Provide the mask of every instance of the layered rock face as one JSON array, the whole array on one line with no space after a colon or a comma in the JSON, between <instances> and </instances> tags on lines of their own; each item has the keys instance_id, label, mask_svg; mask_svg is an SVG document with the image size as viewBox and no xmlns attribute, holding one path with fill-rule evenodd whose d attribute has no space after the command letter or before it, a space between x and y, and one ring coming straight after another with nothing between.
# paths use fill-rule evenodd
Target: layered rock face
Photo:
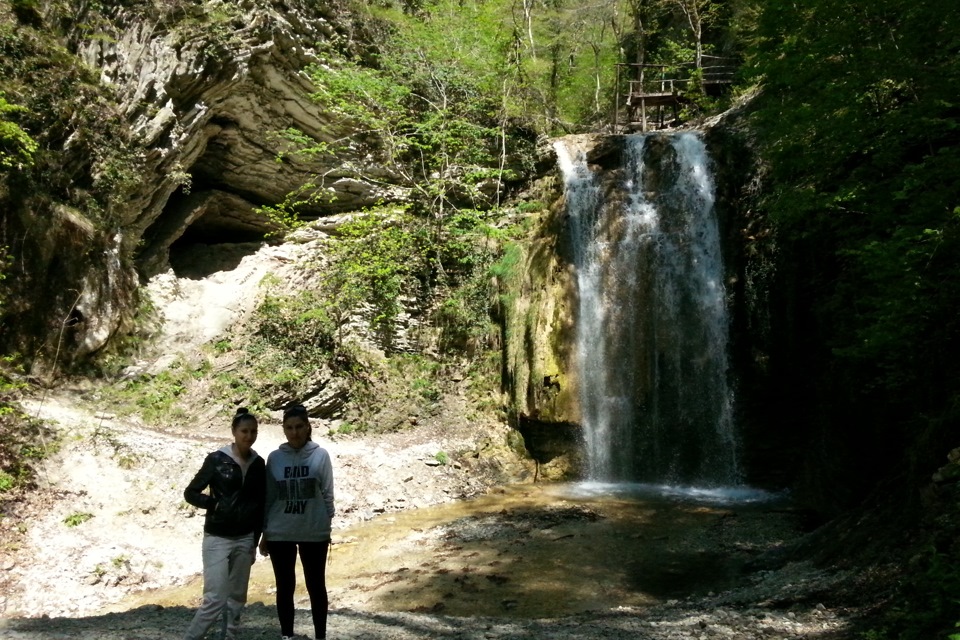
<instances>
[{"instance_id":1,"label":"layered rock face","mask_svg":"<svg viewBox=\"0 0 960 640\"><path fill-rule=\"evenodd\" d=\"M145 182L131 197L123 219L128 246L143 242L136 261L142 276L149 276L165 268L170 246L186 234L227 242L252 240L270 230L270 222L253 211L256 206L281 202L287 194L312 181L324 196L302 208L307 215L358 208L391 195L383 187L356 179L354 172L341 169L346 162L359 163L363 158L332 157L307 160L291 155L277 159L288 147L280 133L295 128L317 141L331 143L346 133L310 100L311 85L302 70L320 61L313 46L351 47L349 18L327 3L250 0L237 3L210 3L182 7L186 15L152 16L131 10L117 10L106 30L109 38L87 39L79 53L88 64L101 70L102 81L115 87L135 139L145 147ZM381 173L379 177L389 184L391 176Z\"/></svg>"},{"instance_id":2,"label":"layered rock face","mask_svg":"<svg viewBox=\"0 0 960 640\"><path fill-rule=\"evenodd\" d=\"M96 208L99 222L78 207L0 185L0 198L13 202L1 243L10 246L18 267L7 273L16 279L5 313L12 328L3 340L31 358L36 374L49 370L51 360L66 362L101 349L119 330L130 328L136 308L140 282L169 268L170 251L201 244L261 242L274 225L254 208L283 201L287 194L310 183L310 200L298 210L312 218L404 197L390 173L377 167L364 150L308 158L289 153L293 148L281 133L293 128L321 143L341 139L347 131L309 99L312 87L303 69L321 62L321 48L352 49L366 39L348 13L336 4L296 0L241 0L237 2L132 2L112 3L99 13L85 4L77 8L75 22L65 28L66 47L99 75L107 112L129 136L105 142L117 146L125 161L108 167L88 145L73 143L86 134L80 123L55 153L70 184L66 192L108 180L112 170L138 177ZM51 13L42 26L56 32L61 19ZM358 178L358 169L374 183Z\"/></svg>"}]
</instances>

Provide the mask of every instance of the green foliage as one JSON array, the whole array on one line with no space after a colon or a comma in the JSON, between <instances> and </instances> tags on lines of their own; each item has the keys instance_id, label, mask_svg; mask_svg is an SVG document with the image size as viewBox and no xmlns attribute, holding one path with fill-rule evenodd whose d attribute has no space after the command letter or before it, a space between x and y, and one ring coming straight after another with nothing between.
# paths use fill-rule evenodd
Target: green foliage
<instances>
[{"instance_id":1,"label":"green foliage","mask_svg":"<svg viewBox=\"0 0 960 640\"><path fill-rule=\"evenodd\" d=\"M218 354L224 354L229 352L234 349L233 345L229 339L220 339L213 344L214 351Z\"/></svg>"},{"instance_id":2,"label":"green foliage","mask_svg":"<svg viewBox=\"0 0 960 640\"><path fill-rule=\"evenodd\" d=\"M881 616L874 622L876 626L862 634L866 640L925 640L933 638L944 638L948 640L956 640L959 634L949 632L960 627L960 568L957 563L956 553L939 552L932 546L911 561L915 572L907 577L901 585L901 593L896 603L883 611Z\"/></svg>"},{"instance_id":3,"label":"green foliage","mask_svg":"<svg viewBox=\"0 0 960 640\"><path fill-rule=\"evenodd\" d=\"M244 371L234 372L225 371L216 374L212 379L213 396L227 400L232 404L246 406L255 414L261 413L264 407L260 395L257 391L253 382Z\"/></svg>"},{"instance_id":4,"label":"green foliage","mask_svg":"<svg viewBox=\"0 0 960 640\"><path fill-rule=\"evenodd\" d=\"M110 88L100 84L99 74L63 46L70 34L59 32L59 25L75 25L78 17L65 4L52 4L44 17L44 24L22 24L7 13L0 13L0 163L0 174L16 166L17 189L21 193L39 194L77 208L102 225L116 223L115 210L127 206L129 192L142 182L143 148L131 139L119 112L117 99Z\"/></svg>"},{"instance_id":5,"label":"green foliage","mask_svg":"<svg viewBox=\"0 0 960 640\"><path fill-rule=\"evenodd\" d=\"M417 395L430 402L434 402L440 399L441 395L440 391L435 385L433 380L428 378L417 378L412 381L412 391Z\"/></svg>"},{"instance_id":6,"label":"green foliage","mask_svg":"<svg viewBox=\"0 0 960 640\"><path fill-rule=\"evenodd\" d=\"M338 427L335 432L342 435L348 435L364 430L357 425L353 423L348 421L343 421Z\"/></svg>"},{"instance_id":7,"label":"green foliage","mask_svg":"<svg viewBox=\"0 0 960 640\"><path fill-rule=\"evenodd\" d=\"M502 255L490 268L490 275L498 280L500 293L499 300L501 308L507 308L511 307L518 291L518 281L522 274L523 263L525 255L522 245L516 242L509 242L504 247Z\"/></svg>"},{"instance_id":8,"label":"green foliage","mask_svg":"<svg viewBox=\"0 0 960 640\"><path fill-rule=\"evenodd\" d=\"M688 121L700 115L705 114L717 109L719 101L708 96L706 90L703 69L693 69L687 74L688 80L683 89L683 94L688 100L681 109L680 117L682 121Z\"/></svg>"},{"instance_id":9,"label":"green foliage","mask_svg":"<svg viewBox=\"0 0 960 640\"><path fill-rule=\"evenodd\" d=\"M340 328L332 319L330 310L333 303L317 289L308 289L291 296L266 294L253 314L253 333L246 348L251 366L232 375L227 380L234 390L234 398L241 393L260 398L300 398L311 389L310 384L316 381L318 373L337 374L357 383L362 366L353 349L340 343L337 334ZM269 277L260 285L269 290L273 283Z\"/></svg>"},{"instance_id":10,"label":"green foliage","mask_svg":"<svg viewBox=\"0 0 960 640\"><path fill-rule=\"evenodd\" d=\"M391 171L426 204L439 212L461 199L479 203L487 200L480 189L497 163L501 137L494 115L498 111L495 96L487 91L493 69L478 75L472 54L483 56L463 21L458 24L456 33L441 34L433 30L452 23L440 21L440 14L433 14L431 18L399 20L393 25L374 68L333 52L329 52L325 64L312 66L307 71L317 88L312 97L327 110L339 116L343 125L357 132L339 145L342 150L350 145L373 144ZM328 144L302 146L302 153L316 153L329 150ZM507 177L507 170L501 168L494 173L501 180Z\"/></svg>"},{"instance_id":11,"label":"green foliage","mask_svg":"<svg viewBox=\"0 0 960 640\"><path fill-rule=\"evenodd\" d=\"M331 92L348 116L370 123L379 113L373 99L366 107L349 98L349 94L379 98L386 106L411 108L413 101L424 100L418 109L442 111L466 97L495 116L501 128L509 121L519 121L544 134L589 129L610 121L618 62L692 64L699 55L713 52L726 56L737 54L731 35L742 12L742 2L720 2L712 0L656 0L649 2L610 0L586 4L565 0L527 0L520 4L506 0L471 1L431 0L415 4L389 1L361 7L381 24L379 51L371 73L361 64L352 78L342 78L351 91L339 91L331 81ZM382 83L385 74L398 81ZM414 118L410 124L423 125L422 119ZM484 121L468 116L476 124Z\"/></svg>"},{"instance_id":12,"label":"green foliage","mask_svg":"<svg viewBox=\"0 0 960 640\"><path fill-rule=\"evenodd\" d=\"M254 208L256 212L265 217L273 223L277 230L266 235L273 236L292 231L307 225L300 217L300 210L308 205L313 205L319 202L330 203L336 200L323 187L312 182L307 182L285 196L281 203L264 205ZM301 147L295 152L311 154L311 148Z\"/></svg>"},{"instance_id":13,"label":"green foliage","mask_svg":"<svg viewBox=\"0 0 960 640\"><path fill-rule=\"evenodd\" d=\"M426 274L429 243L429 229L423 221L410 215L404 207L383 207L364 212L342 225L338 231L341 238L331 246L332 267L323 275L323 287L329 306L329 313L338 327L342 328L350 316L364 307L368 310L368 322L380 335L385 345L390 345L397 320L402 309L402 298L415 298L420 295L420 285ZM342 342L342 334L337 339Z\"/></svg>"},{"instance_id":14,"label":"green foliage","mask_svg":"<svg viewBox=\"0 0 960 640\"><path fill-rule=\"evenodd\" d=\"M18 394L27 386L22 380L22 372L16 355L0 356L0 499L17 496L19 490L35 487L37 469L36 464L58 449L59 443L54 433L41 421L33 419L23 411L18 401Z\"/></svg>"},{"instance_id":15,"label":"green foliage","mask_svg":"<svg viewBox=\"0 0 960 640\"><path fill-rule=\"evenodd\" d=\"M448 464L449 460L449 456L443 451L438 451L433 458L442 465Z\"/></svg>"},{"instance_id":16,"label":"green foliage","mask_svg":"<svg viewBox=\"0 0 960 640\"><path fill-rule=\"evenodd\" d=\"M317 291L300 294L312 298L303 305L322 328L321 333L334 337L334 346L341 347L344 342L344 330L352 318L362 318L375 330L384 348L391 349L398 328L397 323L405 304L429 299L431 292L441 296L430 319L441 329L441 348L459 352L490 331L487 269L499 248L500 232L491 224L500 213L461 209L451 213L439 231L428 221L409 213L409 207L384 207L365 210L340 226L336 242L331 243L327 255L330 262L319 275ZM262 312L278 317L277 310L265 307Z\"/></svg>"},{"instance_id":17,"label":"green foliage","mask_svg":"<svg viewBox=\"0 0 960 640\"><path fill-rule=\"evenodd\" d=\"M380 386L376 387L377 397L377 406L367 412L366 421L372 431L388 431L402 429L410 425L409 416L434 415L444 394L444 385L449 375L445 361L416 353L395 353L387 359L387 368L380 372ZM376 415L379 404L386 408L385 414Z\"/></svg>"},{"instance_id":18,"label":"green foliage","mask_svg":"<svg viewBox=\"0 0 960 640\"><path fill-rule=\"evenodd\" d=\"M471 362L469 384L467 391L473 411L472 415L495 415L497 419L506 423L509 419L504 399L501 394L501 358L498 352L488 352L485 358L475 360ZM471 414L466 417L471 419Z\"/></svg>"},{"instance_id":19,"label":"green foliage","mask_svg":"<svg viewBox=\"0 0 960 640\"><path fill-rule=\"evenodd\" d=\"M259 354L258 344L268 345L280 350L292 353L306 351L299 355L313 360L312 354L316 353L322 357L331 353L334 346L333 332L335 328L324 308L324 302L315 291L305 290L294 296L286 297L266 295L256 310L257 324L254 345L250 348L255 354Z\"/></svg>"},{"instance_id":20,"label":"green foliage","mask_svg":"<svg viewBox=\"0 0 960 640\"><path fill-rule=\"evenodd\" d=\"M770 369L783 371L779 384L796 395L785 402L800 407L795 420L807 442L817 443L816 481L826 489L814 497L820 504L844 509L877 489L878 479L893 473L907 496L926 485L942 451L956 446L957 407L960 400L960 321L960 181L960 57L960 4L946 0L913 3L902 0L841 1L817 0L761 3L749 61L761 90L753 120L764 158L768 192L760 206L770 214L776 229L780 277L775 288L787 295L776 303L784 350ZM905 640L946 637L960 618L960 578L953 535L948 543L916 560L914 577L900 585L896 601L869 637ZM838 487L846 491L846 501L834 505Z\"/></svg>"},{"instance_id":21,"label":"green foliage","mask_svg":"<svg viewBox=\"0 0 960 640\"><path fill-rule=\"evenodd\" d=\"M33 154L37 151L38 143L16 123L9 119L18 112L25 111L24 107L11 104L4 98L4 94L0 90L0 170L15 169L22 169L32 164L33 160Z\"/></svg>"},{"instance_id":22,"label":"green foliage","mask_svg":"<svg viewBox=\"0 0 960 640\"><path fill-rule=\"evenodd\" d=\"M3 282L8 278L8 273L12 264L13 256L8 253L9 248L5 246L0 246L0 317L3 314L6 303L6 297L4 294Z\"/></svg>"},{"instance_id":23,"label":"green foliage","mask_svg":"<svg viewBox=\"0 0 960 640\"><path fill-rule=\"evenodd\" d=\"M169 416L171 408L177 397L183 393L186 388L186 376L184 371L170 370L165 370L154 376L145 376L131 383L128 387L128 392L136 398L136 404L142 411L144 418L149 422L161 420Z\"/></svg>"},{"instance_id":24,"label":"green foliage","mask_svg":"<svg viewBox=\"0 0 960 640\"><path fill-rule=\"evenodd\" d=\"M440 347L445 352L470 352L493 332L490 315L492 292L489 269L499 254L505 234L494 225L501 215L499 210L484 212L473 210L461 210L450 217L436 249L439 261L443 268L444 284L448 286L432 317L433 322L440 328Z\"/></svg>"},{"instance_id":25,"label":"green foliage","mask_svg":"<svg viewBox=\"0 0 960 640\"><path fill-rule=\"evenodd\" d=\"M147 2L151 7L150 12L157 16L157 26L173 34L177 45L183 46L188 44L198 48L204 60L215 64L220 64L238 53L238 49L244 45L244 29L250 26L245 21L243 6L237 3L212 0L196 3L179 0L162 0L158 2ZM88 38L99 34L92 33L98 28L96 24L88 26ZM110 28L107 21L102 27Z\"/></svg>"},{"instance_id":26,"label":"green foliage","mask_svg":"<svg viewBox=\"0 0 960 640\"><path fill-rule=\"evenodd\" d=\"M103 399L115 407L115 411L122 415L128 415L136 412L148 423L157 424L175 420L184 413L177 405L178 400L187 390L191 383L203 377L209 370L210 364L205 361L196 366L191 366L182 359L178 358L166 369L155 374L143 374L131 379L122 381L110 387L104 387Z\"/></svg>"},{"instance_id":27,"label":"green foliage","mask_svg":"<svg viewBox=\"0 0 960 640\"><path fill-rule=\"evenodd\" d=\"M12 475L6 472L7 471L0 470L0 494L5 493L13 489L17 482L16 478Z\"/></svg>"},{"instance_id":28,"label":"green foliage","mask_svg":"<svg viewBox=\"0 0 960 640\"><path fill-rule=\"evenodd\" d=\"M491 266L490 271L492 276L503 279L509 279L519 274L519 271L523 257L523 249L519 244L511 242L505 245L503 253L497 262Z\"/></svg>"},{"instance_id":29,"label":"green foliage","mask_svg":"<svg viewBox=\"0 0 960 640\"><path fill-rule=\"evenodd\" d=\"M609 121L617 63L626 61L620 58L621 44L629 30L630 2L579 3L575 2L528 2L524 13L514 12L513 27L518 30L514 44L519 82L516 90L538 121L538 129L555 132L588 129Z\"/></svg>"},{"instance_id":30,"label":"green foliage","mask_svg":"<svg viewBox=\"0 0 960 640\"><path fill-rule=\"evenodd\" d=\"M75 527L89 520L94 517L93 514L86 512L75 512L66 517L63 522L68 527Z\"/></svg>"},{"instance_id":31,"label":"green foliage","mask_svg":"<svg viewBox=\"0 0 960 640\"><path fill-rule=\"evenodd\" d=\"M848 384L856 379L857 400L873 403L885 422L946 406L960 381L956 359L948 355L960 348L960 330L954 318L960 298L959 219L960 127L957 117L960 91L960 62L952 52L960 41L960 7L952 2L909 3L901 0L852 3L822 0L803 4L771 3L761 15L752 63L765 88L757 121L771 166L772 194L766 202L784 237L810 247L812 291L817 291L813 309L822 342L830 347L831 370Z\"/></svg>"}]
</instances>

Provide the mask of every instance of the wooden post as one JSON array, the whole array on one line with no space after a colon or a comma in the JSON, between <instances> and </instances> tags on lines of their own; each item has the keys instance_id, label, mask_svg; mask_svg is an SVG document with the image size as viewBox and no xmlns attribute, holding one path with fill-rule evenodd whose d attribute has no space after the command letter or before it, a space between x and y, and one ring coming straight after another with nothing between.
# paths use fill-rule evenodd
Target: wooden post
<instances>
[{"instance_id":1,"label":"wooden post","mask_svg":"<svg viewBox=\"0 0 960 640\"><path fill-rule=\"evenodd\" d=\"M616 66L615 94L615 102L613 124L613 133L618 134L619 114L620 81L620 66L619 62ZM628 106L629 104L629 98L628 100Z\"/></svg>"},{"instance_id":2,"label":"wooden post","mask_svg":"<svg viewBox=\"0 0 960 640\"><path fill-rule=\"evenodd\" d=\"M645 102L645 98L641 97L641 131L646 132L647 128L646 111ZM644 69L642 66L640 69L640 95L643 96L644 94Z\"/></svg>"},{"instance_id":3,"label":"wooden post","mask_svg":"<svg viewBox=\"0 0 960 640\"><path fill-rule=\"evenodd\" d=\"M678 106L679 102L676 88L673 84L673 81L671 81L671 93L673 96L672 104L673 116L673 126L676 127L679 123Z\"/></svg>"}]
</instances>

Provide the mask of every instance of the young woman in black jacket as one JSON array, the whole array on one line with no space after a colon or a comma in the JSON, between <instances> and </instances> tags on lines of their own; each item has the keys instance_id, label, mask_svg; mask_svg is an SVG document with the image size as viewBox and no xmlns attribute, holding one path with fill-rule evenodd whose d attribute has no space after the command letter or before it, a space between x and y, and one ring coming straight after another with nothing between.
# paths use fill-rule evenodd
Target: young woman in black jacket
<instances>
[{"instance_id":1,"label":"young woman in black jacket","mask_svg":"<svg viewBox=\"0 0 960 640\"><path fill-rule=\"evenodd\" d=\"M185 635L183 640L199 640L222 614L222 637L228 640L235 638L241 613L246 601L250 570L263 525L265 490L265 461L251 448L257 438L258 422L254 415L241 407L232 420L233 443L209 454L200 469L183 493L187 503L206 510L202 551L204 586L203 601Z\"/></svg>"}]
</instances>

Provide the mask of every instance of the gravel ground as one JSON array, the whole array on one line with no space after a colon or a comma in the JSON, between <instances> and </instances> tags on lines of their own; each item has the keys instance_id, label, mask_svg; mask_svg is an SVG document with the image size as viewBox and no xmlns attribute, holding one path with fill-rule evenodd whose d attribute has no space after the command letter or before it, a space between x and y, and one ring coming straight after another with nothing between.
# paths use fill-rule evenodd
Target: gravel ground
<instances>
[{"instance_id":1,"label":"gravel ground","mask_svg":"<svg viewBox=\"0 0 960 640\"><path fill-rule=\"evenodd\" d=\"M5 504L0 529L0 617L77 617L97 614L134 592L168 589L187 583L199 573L203 513L186 504L181 493L207 453L227 443L228 420L203 434L191 437L151 429L134 420L89 411L75 394L61 391L23 400L29 413L46 419L60 435L59 451L42 464L41 487L15 504ZM380 515L439 504L480 494L505 477L504 470L514 462L479 454L463 464L436 465L435 453L480 450L492 432L485 429L438 430L428 424L419 429L364 438L317 436L333 457L337 486L338 530ZM264 417L256 448L264 457L283 441L280 425Z\"/></svg>"},{"instance_id":2,"label":"gravel ground","mask_svg":"<svg viewBox=\"0 0 960 640\"><path fill-rule=\"evenodd\" d=\"M665 640L725 638L739 640L809 639L828 640L855 637L845 616L822 605L791 606L787 609L738 604L722 597L678 601L647 609L618 608L613 610L552 619L530 620L454 617L409 613L364 612L337 608L330 613L328 638L362 640L419 640L449 638L485 640L493 639L570 640L585 638L603 639L626 638ZM12 640L47 640L71 638L114 640L145 640L175 638L189 623L193 610L182 607L163 607L148 605L131 611L76 619L41 618L0 621L3 637ZM279 637L273 608L257 602L248 607L244 619L244 639ZM298 609L296 624L301 631L310 627L309 611Z\"/></svg>"}]
</instances>

